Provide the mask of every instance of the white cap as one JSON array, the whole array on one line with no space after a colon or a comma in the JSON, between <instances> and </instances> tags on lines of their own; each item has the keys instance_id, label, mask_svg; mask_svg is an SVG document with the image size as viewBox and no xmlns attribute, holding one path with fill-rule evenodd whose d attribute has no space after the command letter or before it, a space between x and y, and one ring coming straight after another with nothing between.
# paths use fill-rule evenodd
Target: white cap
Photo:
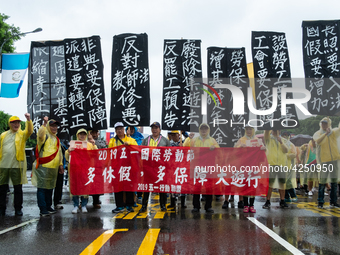
<instances>
[{"instance_id":1,"label":"white cap","mask_svg":"<svg viewBox=\"0 0 340 255\"><path fill-rule=\"evenodd\" d=\"M124 124L121 122L117 122L116 124L115 122L114 128L120 127L124 127Z\"/></svg>"}]
</instances>

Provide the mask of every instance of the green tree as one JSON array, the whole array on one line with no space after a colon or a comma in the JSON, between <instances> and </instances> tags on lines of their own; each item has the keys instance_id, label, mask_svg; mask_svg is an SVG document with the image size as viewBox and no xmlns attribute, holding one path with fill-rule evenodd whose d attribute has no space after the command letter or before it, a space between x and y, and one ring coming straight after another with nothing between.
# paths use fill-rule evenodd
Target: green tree
<instances>
[{"instance_id":1,"label":"green tree","mask_svg":"<svg viewBox=\"0 0 340 255\"><path fill-rule=\"evenodd\" d=\"M313 136L314 133L320 129L320 123L321 119L328 116L320 115L317 116L309 117L309 118L301 120L299 120L299 127L286 130L296 135L301 134ZM335 128L339 126L340 121L340 117L338 116L329 116L332 122L332 128ZM261 134L265 132L262 130L258 130L254 133L257 134Z\"/></svg>"},{"instance_id":2,"label":"green tree","mask_svg":"<svg viewBox=\"0 0 340 255\"><path fill-rule=\"evenodd\" d=\"M21 32L19 27L15 27L13 24L11 25L5 22L7 20L11 17L0 12L0 45L8 38L16 34L20 34ZM17 41L25 35L17 35L19 36L15 36L9 40L4 44L2 49L2 53L12 53L15 51L14 42Z\"/></svg>"},{"instance_id":3,"label":"green tree","mask_svg":"<svg viewBox=\"0 0 340 255\"><path fill-rule=\"evenodd\" d=\"M299 120L299 122L300 126L297 128L287 130L296 135L301 134L303 134L313 136L314 133L320 129L320 125L319 125L322 118L326 117L328 116L319 115L317 116L308 118L303 120ZM336 116L330 116L329 118L331 119L332 123L332 128L338 127L340 121L340 117Z\"/></svg>"},{"instance_id":4,"label":"green tree","mask_svg":"<svg viewBox=\"0 0 340 255\"><path fill-rule=\"evenodd\" d=\"M2 111L0 111L0 134L7 130L8 130L8 121L11 116L12 115L7 114Z\"/></svg>"}]
</instances>

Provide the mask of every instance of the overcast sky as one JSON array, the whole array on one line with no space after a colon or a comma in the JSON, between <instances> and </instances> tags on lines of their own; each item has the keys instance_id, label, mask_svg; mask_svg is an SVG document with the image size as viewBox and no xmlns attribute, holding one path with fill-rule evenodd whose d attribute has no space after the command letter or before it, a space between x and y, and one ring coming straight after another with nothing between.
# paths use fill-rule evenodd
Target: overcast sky
<instances>
[{"instance_id":1,"label":"overcast sky","mask_svg":"<svg viewBox=\"0 0 340 255\"><path fill-rule=\"evenodd\" d=\"M283 1L263 0L254 1L198 0L193 1L179 0L109 0L105 1L97 0L77 0L41 1L35 0L25 1L13 0L2 2L0 12L10 16L8 23L20 27L22 32L31 31L39 27L43 28L42 32L28 35L21 40L15 43L17 52L29 52L31 41L61 40L67 38L77 38L97 35L101 37L102 52L104 65L104 82L106 97L106 108L109 115L111 88L110 90L112 40L114 35L125 33L148 33L151 100L151 121L161 121L163 46L164 39L201 39L203 77L207 77L206 50L209 46L226 47L245 47L247 63L252 62L251 51L251 31L274 31L286 33L291 69L292 78L304 78L302 55L302 30L301 25L303 20L326 20L339 19L340 1L336 0L287 0ZM0 109L11 115L17 115L22 118L26 111L27 79L25 79L19 98L13 99L0 98Z\"/></svg>"}]
</instances>

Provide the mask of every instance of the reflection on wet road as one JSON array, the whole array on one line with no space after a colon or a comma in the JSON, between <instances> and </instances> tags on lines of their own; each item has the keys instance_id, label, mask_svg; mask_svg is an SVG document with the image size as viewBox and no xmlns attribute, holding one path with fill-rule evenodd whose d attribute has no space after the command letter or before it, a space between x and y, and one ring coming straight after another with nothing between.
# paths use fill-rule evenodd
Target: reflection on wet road
<instances>
[{"instance_id":1,"label":"reflection on wet road","mask_svg":"<svg viewBox=\"0 0 340 255\"><path fill-rule=\"evenodd\" d=\"M187 196L187 208L182 210L179 203L176 210L160 211L157 195L151 196L147 212L139 214L140 205L134 208L135 212L130 213L126 211L116 214L111 213L115 206L112 193L101 196L102 209L94 209L90 201L88 208L88 213L71 214L73 207L66 187L63 195L64 209L49 217L39 217L39 211L36 202L36 195L34 187L25 187L24 192L24 216L20 217L14 216L14 211L11 205L13 197L9 195L8 208L5 216L0 217L0 254L160 254L299 254L339 254L340 249L339 240L340 227L339 229L340 209L332 208L326 202L324 209L317 208L316 197L309 197L299 196L299 203L289 203L290 208L286 209L279 208L279 200L274 195L271 210L261 208L266 199L258 196L255 203L256 213L243 213L242 209L237 208L238 195L235 202L229 204L229 209L222 209L223 200L213 202L214 214L208 214L203 210L199 213L191 213L192 205L192 196Z\"/></svg>"}]
</instances>

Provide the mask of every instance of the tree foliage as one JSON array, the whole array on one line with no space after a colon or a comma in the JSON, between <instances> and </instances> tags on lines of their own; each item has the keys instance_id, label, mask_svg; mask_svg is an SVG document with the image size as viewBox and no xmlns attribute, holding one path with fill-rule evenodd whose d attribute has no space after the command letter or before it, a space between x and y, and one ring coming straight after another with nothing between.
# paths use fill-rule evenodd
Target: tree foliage
<instances>
[{"instance_id":1,"label":"tree foliage","mask_svg":"<svg viewBox=\"0 0 340 255\"><path fill-rule=\"evenodd\" d=\"M7 114L2 111L0 111L0 134L7 130L8 130L8 121L11 116L12 115Z\"/></svg>"},{"instance_id":2,"label":"tree foliage","mask_svg":"<svg viewBox=\"0 0 340 255\"><path fill-rule=\"evenodd\" d=\"M326 117L328 117L323 115L319 115L317 116L316 116L301 120L299 120L299 124L300 124L298 128L295 128L286 130L296 135L301 134L313 136L315 132L319 130L320 129L320 125L319 125L322 118ZM340 121L340 117L338 116L329 116L332 122L332 128L335 128L339 126ZM264 132L261 130L257 130L255 134L261 134Z\"/></svg>"},{"instance_id":3,"label":"tree foliage","mask_svg":"<svg viewBox=\"0 0 340 255\"><path fill-rule=\"evenodd\" d=\"M319 115L317 116L308 118L303 120L299 120L299 124L300 124L299 128L298 128L287 130L294 134L303 134L313 136L314 133L320 129L320 125L319 125L322 118L326 117L328 116ZM336 116L329 116L332 122L332 128L337 128L340 122L340 117Z\"/></svg>"},{"instance_id":4,"label":"tree foliage","mask_svg":"<svg viewBox=\"0 0 340 255\"><path fill-rule=\"evenodd\" d=\"M7 20L11 17L2 13L0 13L0 46L7 39L16 34L20 34L21 32L19 27L15 27L13 24L11 25L5 22ZM14 42L18 40L25 35L17 35L19 36L15 36L9 40L5 43L2 49L2 53L13 53L15 49L14 44Z\"/></svg>"}]
</instances>

